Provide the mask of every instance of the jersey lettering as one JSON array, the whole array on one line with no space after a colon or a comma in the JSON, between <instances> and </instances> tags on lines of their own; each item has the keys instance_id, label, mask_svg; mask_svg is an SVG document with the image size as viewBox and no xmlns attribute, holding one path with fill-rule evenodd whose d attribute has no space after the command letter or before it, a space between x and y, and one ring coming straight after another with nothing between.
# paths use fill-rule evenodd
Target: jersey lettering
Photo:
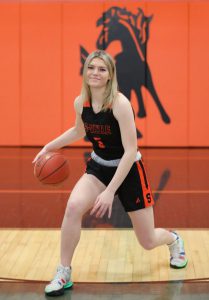
<instances>
[{"instance_id":1,"label":"jersey lettering","mask_svg":"<svg viewBox=\"0 0 209 300\"><path fill-rule=\"evenodd\" d=\"M98 147L102 149L106 148L105 147L105 146L101 140L101 138L97 137L93 137L94 140L98 143Z\"/></svg>"},{"instance_id":2,"label":"jersey lettering","mask_svg":"<svg viewBox=\"0 0 209 300\"><path fill-rule=\"evenodd\" d=\"M110 135L112 134L111 129L109 125L104 125L90 124L85 122L84 125L86 133L97 134Z\"/></svg>"}]
</instances>

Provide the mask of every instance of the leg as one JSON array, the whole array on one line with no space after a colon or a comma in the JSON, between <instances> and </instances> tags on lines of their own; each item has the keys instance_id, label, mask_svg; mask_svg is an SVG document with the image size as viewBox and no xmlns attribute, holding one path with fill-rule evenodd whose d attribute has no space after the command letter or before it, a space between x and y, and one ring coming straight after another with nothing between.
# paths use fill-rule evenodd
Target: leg
<instances>
[{"instance_id":1,"label":"leg","mask_svg":"<svg viewBox=\"0 0 209 300\"><path fill-rule=\"evenodd\" d=\"M105 189L105 185L101 182L94 176L89 174L84 174L75 186L70 196L66 209L64 217L62 224L61 233L61 264L64 266L69 266L71 262L74 251L79 241L80 237L81 227L81 223L83 215L92 207L98 195Z\"/></svg>"},{"instance_id":2,"label":"leg","mask_svg":"<svg viewBox=\"0 0 209 300\"><path fill-rule=\"evenodd\" d=\"M154 224L153 209L152 207L147 207L147 208L132 212L129 213L134 229L136 235L139 242L145 249L150 250L158 246L166 244L169 246L170 256L170 267L179 269L187 266L188 260L185 253L184 247L184 243L182 239L178 234L174 232L170 232L164 229L158 228L154 228Z\"/></svg>"},{"instance_id":3,"label":"leg","mask_svg":"<svg viewBox=\"0 0 209 300\"><path fill-rule=\"evenodd\" d=\"M167 230L159 228L154 228L154 224L153 207L149 207L132 212L128 212L131 219L136 236L138 240L142 247L148 250L152 249L158 246L166 244L172 244L175 240L175 238L172 233Z\"/></svg>"},{"instance_id":4,"label":"leg","mask_svg":"<svg viewBox=\"0 0 209 300\"><path fill-rule=\"evenodd\" d=\"M166 244L169 246L170 254L170 266L174 268L182 268L186 266L187 260L184 249L184 243L180 236L176 233L160 228L155 228L154 224L153 207L154 202L148 180L147 179L145 169L142 161L134 163L128 175L124 181L121 185L119 189L118 194L123 205L125 210L127 211L131 219L135 233L139 242L145 249L149 250L161 245Z\"/></svg>"},{"instance_id":5,"label":"leg","mask_svg":"<svg viewBox=\"0 0 209 300\"><path fill-rule=\"evenodd\" d=\"M171 123L170 117L168 115L160 101L160 100L155 89L150 70L148 64L147 66L146 81L146 85L145 85L149 91L152 96L155 103L160 113L162 120L167 124Z\"/></svg>"},{"instance_id":6,"label":"leg","mask_svg":"<svg viewBox=\"0 0 209 300\"><path fill-rule=\"evenodd\" d=\"M146 117L146 112L144 102L142 96L141 90L141 86L140 84L134 89L137 97L138 105L138 112L137 116L140 118L142 118Z\"/></svg>"},{"instance_id":7,"label":"leg","mask_svg":"<svg viewBox=\"0 0 209 300\"><path fill-rule=\"evenodd\" d=\"M88 174L84 174L77 183L74 188L70 196L66 209L62 224L61 233L61 265L57 267L57 272L53 280L45 287L45 291L46 295L51 296L55 296L62 295L65 289L72 287L73 283L70 281L71 273L70 265L74 251L78 243L80 238L81 224L82 216L93 206L94 202L99 194L105 189L105 185L92 175Z\"/></svg>"}]
</instances>

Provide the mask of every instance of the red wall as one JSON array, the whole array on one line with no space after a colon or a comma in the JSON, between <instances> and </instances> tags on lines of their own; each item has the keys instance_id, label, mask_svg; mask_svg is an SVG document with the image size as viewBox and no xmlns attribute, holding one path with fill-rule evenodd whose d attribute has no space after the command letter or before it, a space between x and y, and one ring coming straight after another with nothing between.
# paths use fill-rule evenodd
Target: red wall
<instances>
[{"instance_id":1,"label":"red wall","mask_svg":"<svg viewBox=\"0 0 209 300\"><path fill-rule=\"evenodd\" d=\"M129 11L133 13L139 8L143 9L146 16L154 15L150 25L150 36L147 46L147 59L158 96L171 119L171 124L165 124L162 120L150 93L143 87L142 92L147 111L147 117L142 119L136 118L136 124L143 136L139 141L139 145L148 146L209 146L208 134L209 130L209 107L208 103L209 95L209 3L204 1L103 1L49 1L45 2L25 1L21 3L14 1L0 3L0 39L1 43L0 52L0 99L1 103L0 116L0 145L42 145L73 125L74 118L73 103L75 97L79 94L81 85L80 68L80 44L91 53L96 48L96 41L102 29L96 26L97 19L109 8L113 6L125 7ZM121 50L120 42L113 42L107 49L113 56ZM131 93L131 101L137 112L136 95ZM86 145L86 141L81 141L76 145Z\"/></svg>"}]
</instances>

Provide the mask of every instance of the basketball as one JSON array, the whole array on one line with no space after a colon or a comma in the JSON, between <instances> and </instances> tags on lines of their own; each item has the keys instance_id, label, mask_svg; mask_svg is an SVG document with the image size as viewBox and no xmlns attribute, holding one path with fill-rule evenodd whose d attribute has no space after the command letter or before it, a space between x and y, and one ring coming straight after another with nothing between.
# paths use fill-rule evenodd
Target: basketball
<instances>
[{"instance_id":1,"label":"basketball","mask_svg":"<svg viewBox=\"0 0 209 300\"><path fill-rule=\"evenodd\" d=\"M47 153L42 155L36 162L34 168L34 174L35 176L41 183L46 184L57 184L63 182L69 175L69 163L65 156L62 154L58 152L49 152Z\"/></svg>"}]
</instances>

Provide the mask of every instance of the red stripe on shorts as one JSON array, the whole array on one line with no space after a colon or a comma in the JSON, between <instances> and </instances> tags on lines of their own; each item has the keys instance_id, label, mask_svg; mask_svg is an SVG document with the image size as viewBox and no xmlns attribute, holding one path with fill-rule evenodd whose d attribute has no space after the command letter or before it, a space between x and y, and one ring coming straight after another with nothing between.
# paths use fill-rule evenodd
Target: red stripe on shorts
<instances>
[{"instance_id":1,"label":"red stripe on shorts","mask_svg":"<svg viewBox=\"0 0 209 300\"><path fill-rule=\"evenodd\" d=\"M144 201L145 207L148 207L154 205L154 201L152 193L148 182L145 170L143 166L143 165L142 161L138 161L136 162L140 178L141 182L142 189Z\"/></svg>"}]
</instances>

